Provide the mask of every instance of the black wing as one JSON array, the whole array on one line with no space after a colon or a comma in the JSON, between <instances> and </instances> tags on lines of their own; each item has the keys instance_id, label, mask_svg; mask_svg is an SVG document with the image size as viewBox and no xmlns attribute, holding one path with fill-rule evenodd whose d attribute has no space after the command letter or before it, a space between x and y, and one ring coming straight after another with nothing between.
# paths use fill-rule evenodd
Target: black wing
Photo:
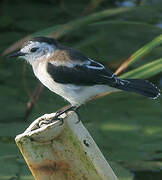
<instances>
[{"instance_id":1,"label":"black wing","mask_svg":"<svg viewBox=\"0 0 162 180\"><path fill-rule=\"evenodd\" d=\"M50 75L54 80L55 82L65 84L84 85L88 85L88 86L92 85L101 84L107 84L112 86L117 82L117 78L110 70L106 68L102 65L92 60L89 60L87 64L79 65L81 64L74 65L73 67L69 67L61 65L60 66L56 66L50 63L48 63L47 68L47 70Z\"/></svg>"}]
</instances>

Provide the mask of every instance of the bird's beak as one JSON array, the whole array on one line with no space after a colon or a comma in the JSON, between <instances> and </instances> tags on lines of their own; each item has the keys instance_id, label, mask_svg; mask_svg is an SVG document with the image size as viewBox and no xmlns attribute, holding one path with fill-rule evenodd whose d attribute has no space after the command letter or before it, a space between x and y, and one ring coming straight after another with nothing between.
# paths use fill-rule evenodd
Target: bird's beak
<instances>
[{"instance_id":1,"label":"bird's beak","mask_svg":"<svg viewBox=\"0 0 162 180\"><path fill-rule=\"evenodd\" d=\"M13 57L18 57L23 56L27 53L24 53L18 50L19 51L16 51L12 53L11 53L6 57L10 57L8 58Z\"/></svg>"}]
</instances>

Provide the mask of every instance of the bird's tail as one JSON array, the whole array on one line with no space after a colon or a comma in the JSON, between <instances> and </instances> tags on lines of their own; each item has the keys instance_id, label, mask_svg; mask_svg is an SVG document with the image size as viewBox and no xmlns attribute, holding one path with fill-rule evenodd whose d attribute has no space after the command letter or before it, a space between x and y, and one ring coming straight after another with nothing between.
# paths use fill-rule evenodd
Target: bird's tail
<instances>
[{"instance_id":1,"label":"bird's tail","mask_svg":"<svg viewBox=\"0 0 162 180\"><path fill-rule=\"evenodd\" d=\"M118 81L115 86L115 88L117 88L123 90L137 93L153 99L155 99L159 97L160 95L160 91L155 85L150 82L146 80L140 79L119 79L118 77L117 81Z\"/></svg>"}]
</instances>

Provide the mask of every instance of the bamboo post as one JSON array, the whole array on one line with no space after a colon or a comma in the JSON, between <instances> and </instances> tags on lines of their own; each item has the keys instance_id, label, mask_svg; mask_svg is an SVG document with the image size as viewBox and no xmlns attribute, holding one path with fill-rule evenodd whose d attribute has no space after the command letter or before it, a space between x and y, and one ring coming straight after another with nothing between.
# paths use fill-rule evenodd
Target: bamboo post
<instances>
[{"instance_id":1,"label":"bamboo post","mask_svg":"<svg viewBox=\"0 0 162 180\"><path fill-rule=\"evenodd\" d=\"M79 120L77 116L73 111L67 115L69 116L64 115L64 123L60 126L60 120L47 125L42 124L39 128L38 124L44 120L50 119L55 116L55 113L45 115L37 119L29 126L25 132L17 136L15 140L25 160L35 179L36 180L118 180L116 176L94 141L87 130L81 122L75 123Z\"/></svg>"}]
</instances>

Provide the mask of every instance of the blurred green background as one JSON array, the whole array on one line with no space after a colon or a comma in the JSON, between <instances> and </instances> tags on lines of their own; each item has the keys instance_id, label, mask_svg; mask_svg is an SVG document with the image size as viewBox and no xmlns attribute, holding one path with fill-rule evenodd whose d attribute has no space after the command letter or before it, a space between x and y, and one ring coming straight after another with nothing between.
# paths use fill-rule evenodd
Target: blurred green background
<instances>
[{"instance_id":1,"label":"blurred green background","mask_svg":"<svg viewBox=\"0 0 162 180\"><path fill-rule=\"evenodd\" d=\"M161 88L162 84L161 74L162 68L162 39L160 35L162 34L162 0L132 0L128 1L120 0L37 0L0 0L0 54L9 52L20 47L21 43L20 39L37 35L41 35L52 36L58 39L62 44L76 48L80 50L85 54L109 67L114 71L133 54L131 64L124 70L125 76L147 78ZM84 124L88 129L120 180L162 180L162 174L162 99L152 100L132 93L122 92L116 92L102 98L90 102L82 107L79 112ZM14 141L15 136L23 132L33 120L45 113L51 113L68 104L63 99L44 88L40 89L40 84L33 74L30 66L20 60L14 59L9 59L2 55L0 58L0 180L29 180L33 178ZM34 99L35 105L30 107ZM143 50L138 50L144 46ZM150 44L153 39L156 40Z\"/></svg>"}]
</instances>

